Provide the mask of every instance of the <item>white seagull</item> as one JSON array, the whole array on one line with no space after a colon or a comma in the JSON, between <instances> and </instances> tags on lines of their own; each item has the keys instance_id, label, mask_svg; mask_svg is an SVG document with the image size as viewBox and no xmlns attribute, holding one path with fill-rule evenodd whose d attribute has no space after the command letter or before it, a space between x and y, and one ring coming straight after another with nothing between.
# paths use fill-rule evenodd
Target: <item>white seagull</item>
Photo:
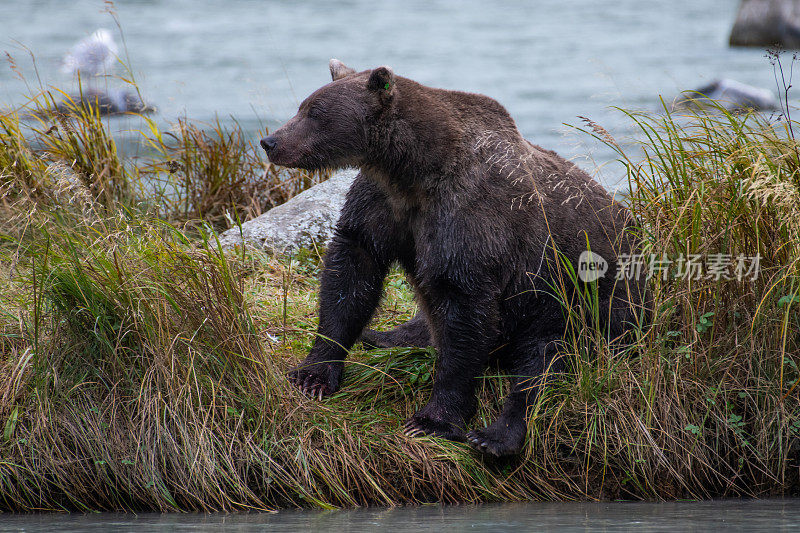
<instances>
[{"instance_id":1,"label":"white seagull","mask_svg":"<svg viewBox=\"0 0 800 533\"><path fill-rule=\"evenodd\" d=\"M113 66L117 59L118 48L110 31L106 29L98 29L94 33L78 42L65 57L63 62L62 71L68 73L95 76L105 74Z\"/></svg>"}]
</instances>

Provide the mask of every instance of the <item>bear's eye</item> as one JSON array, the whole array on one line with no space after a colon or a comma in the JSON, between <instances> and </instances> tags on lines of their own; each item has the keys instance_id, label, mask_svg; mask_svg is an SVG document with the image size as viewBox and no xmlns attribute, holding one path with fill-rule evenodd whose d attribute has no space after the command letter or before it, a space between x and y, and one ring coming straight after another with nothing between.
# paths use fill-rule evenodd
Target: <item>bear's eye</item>
<instances>
[{"instance_id":1,"label":"bear's eye","mask_svg":"<svg viewBox=\"0 0 800 533\"><path fill-rule=\"evenodd\" d=\"M322 117L322 113L319 107L313 106L311 108L310 106L307 116L310 118L315 119L319 119Z\"/></svg>"}]
</instances>

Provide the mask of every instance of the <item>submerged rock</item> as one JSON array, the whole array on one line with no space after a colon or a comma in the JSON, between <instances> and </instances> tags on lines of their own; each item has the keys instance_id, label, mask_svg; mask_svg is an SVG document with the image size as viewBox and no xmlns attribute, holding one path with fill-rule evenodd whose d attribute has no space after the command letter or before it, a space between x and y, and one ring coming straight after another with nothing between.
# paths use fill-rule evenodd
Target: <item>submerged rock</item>
<instances>
[{"instance_id":1,"label":"submerged rock","mask_svg":"<svg viewBox=\"0 0 800 533\"><path fill-rule=\"evenodd\" d=\"M299 194L285 203L273 208L266 213L241 225L241 231L237 226L220 234L220 242L225 247L241 245L243 239L249 244L278 253L304 248L326 245L331 238L345 200L345 196L357 174L357 170L350 169L337 172L327 180Z\"/></svg>"},{"instance_id":2,"label":"submerged rock","mask_svg":"<svg viewBox=\"0 0 800 533\"><path fill-rule=\"evenodd\" d=\"M674 108L707 107L715 103L730 111L739 111L748 109L759 110L772 110L777 109L779 104L776 98L770 90L752 86L730 79L721 79L692 91L685 92L675 101Z\"/></svg>"},{"instance_id":3,"label":"submerged rock","mask_svg":"<svg viewBox=\"0 0 800 533\"><path fill-rule=\"evenodd\" d=\"M126 113L137 113L144 114L152 112L156 109L146 104L136 92L123 89L110 89L106 91L95 89L86 89L80 94L73 95L62 100L57 106L58 111L65 114L73 112L78 108L91 109L97 109L101 115L112 115Z\"/></svg>"},{"instance_id":4,"label":"submerged rock","mask_svg":"<svg viewBox=\"0 0 800 533\"><path fill-rule=\"evenodd\" d=\"M756 46L767 47L778 45L788 48L800 48L800 0L743 0L740 5L734 25L731 32L729 42L731 46Z\"/></svg>"}]
</instances>

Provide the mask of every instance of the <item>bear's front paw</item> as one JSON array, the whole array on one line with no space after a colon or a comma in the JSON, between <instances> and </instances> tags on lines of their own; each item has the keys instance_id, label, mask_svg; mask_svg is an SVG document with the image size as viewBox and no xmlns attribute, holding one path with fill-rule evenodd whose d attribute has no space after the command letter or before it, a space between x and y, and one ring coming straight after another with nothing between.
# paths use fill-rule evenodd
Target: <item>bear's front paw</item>
<instances>
[{"instance_id":1,"label":"bear's front paw","mask_svg":"<svg viewBox=\"0 0 800 533\"><path fill-rule=\"evenodd\" d=\"M324 397L331 395L339 389L341 379L343 364L339 362L304 362L288 372L287 376L290 381L300 389L303 394L320 400Z\"/></svg>"},{"instance_id":2,"label":"bear's front paw","mask_svg":"<svg viewBox=\"0 0 800 533\"><path fill-rule=\"evenodd\" d=\"M419 412L407 420L403 428L404 434L409 437L416 437L425 435L443 438L450 440L463 442L464 438L463 430L455 424L446 421L434 419Z\"/></svg>"},{"instance_id":3,"label":"bear's front paw","mask_svg":"<svg viewBox=\"0 0 800 533\"><path fill-rule=\"evenodd\" d=\"M471 446L478 451L496 457L504 457L518 454L521 450L524 443L525 432L517 429L513 430L507 427L500 428L493 425L481 430L473 430L466 434L466 439Z\"/></svg>"}]
</instances>

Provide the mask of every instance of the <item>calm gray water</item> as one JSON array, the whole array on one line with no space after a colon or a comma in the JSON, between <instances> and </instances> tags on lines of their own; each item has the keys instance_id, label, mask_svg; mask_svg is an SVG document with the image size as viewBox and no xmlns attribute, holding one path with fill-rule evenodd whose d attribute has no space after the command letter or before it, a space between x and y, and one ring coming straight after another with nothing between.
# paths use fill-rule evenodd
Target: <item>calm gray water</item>
<instances>
[{"instance_id":1,"label":"calm gray water","mask_svg":"<svg viewBox=\"0 0 800 533\"><path fill-rule=\"evenodd\" d=\"M50 515L0 515L0 531L24 531L33 533L123 531L169 532L174 531L248 531L263 530L279 532L311 531L389 531L393 533L454 531L487 532L515 531L600 532L636 531L653 532L709 533L714 531L787 532L800 530L800 500L763 500L759 501L731 501L663 503L539 503L449 507L433 506L392 509L364 509L348 511L288 511L272 514L160 515L156 514L130 515L111 514L54 516Z\"/></svg>"},{"instance_id":2,"label":"calm gray water","mask_svg":"<svg viewBox=\"0 0 800 533\"><path fill-rule=\"evenodd\" d=\"M184 116L203 122L234 117L257 139L262 124L274 127L293 115L300 100L329 80L326 61L333 56L358 69L389 64L397 73L434 86L480 92L496 98L509 109L524 135L534 142L558 151L590 170L614 157L612 153L562 125L581 123L577 116L588 116L621 137L631 133L621 115L610 106L657 111L659 94L670 100L681 90L694 89L719 76L774 89L773 71L761 50L728 49L726 41L739 0L615 0L552 0L487 2L483 0L322 1L216 0L119 0L116 4L134 71L146 97L158 106L162 123ZM1 0L0 5L0 50L9 50L29 77L36 78L22 44L35 54L42 82L68 88L74 83L70 75L59 73L60 60L73 43L102 26L118 32L100 0ZM20 103L24 86L7 65L0 65L0 104ZM125 118L114 122L120 129L140 127Z\"/></svg>"}]
</instances>

